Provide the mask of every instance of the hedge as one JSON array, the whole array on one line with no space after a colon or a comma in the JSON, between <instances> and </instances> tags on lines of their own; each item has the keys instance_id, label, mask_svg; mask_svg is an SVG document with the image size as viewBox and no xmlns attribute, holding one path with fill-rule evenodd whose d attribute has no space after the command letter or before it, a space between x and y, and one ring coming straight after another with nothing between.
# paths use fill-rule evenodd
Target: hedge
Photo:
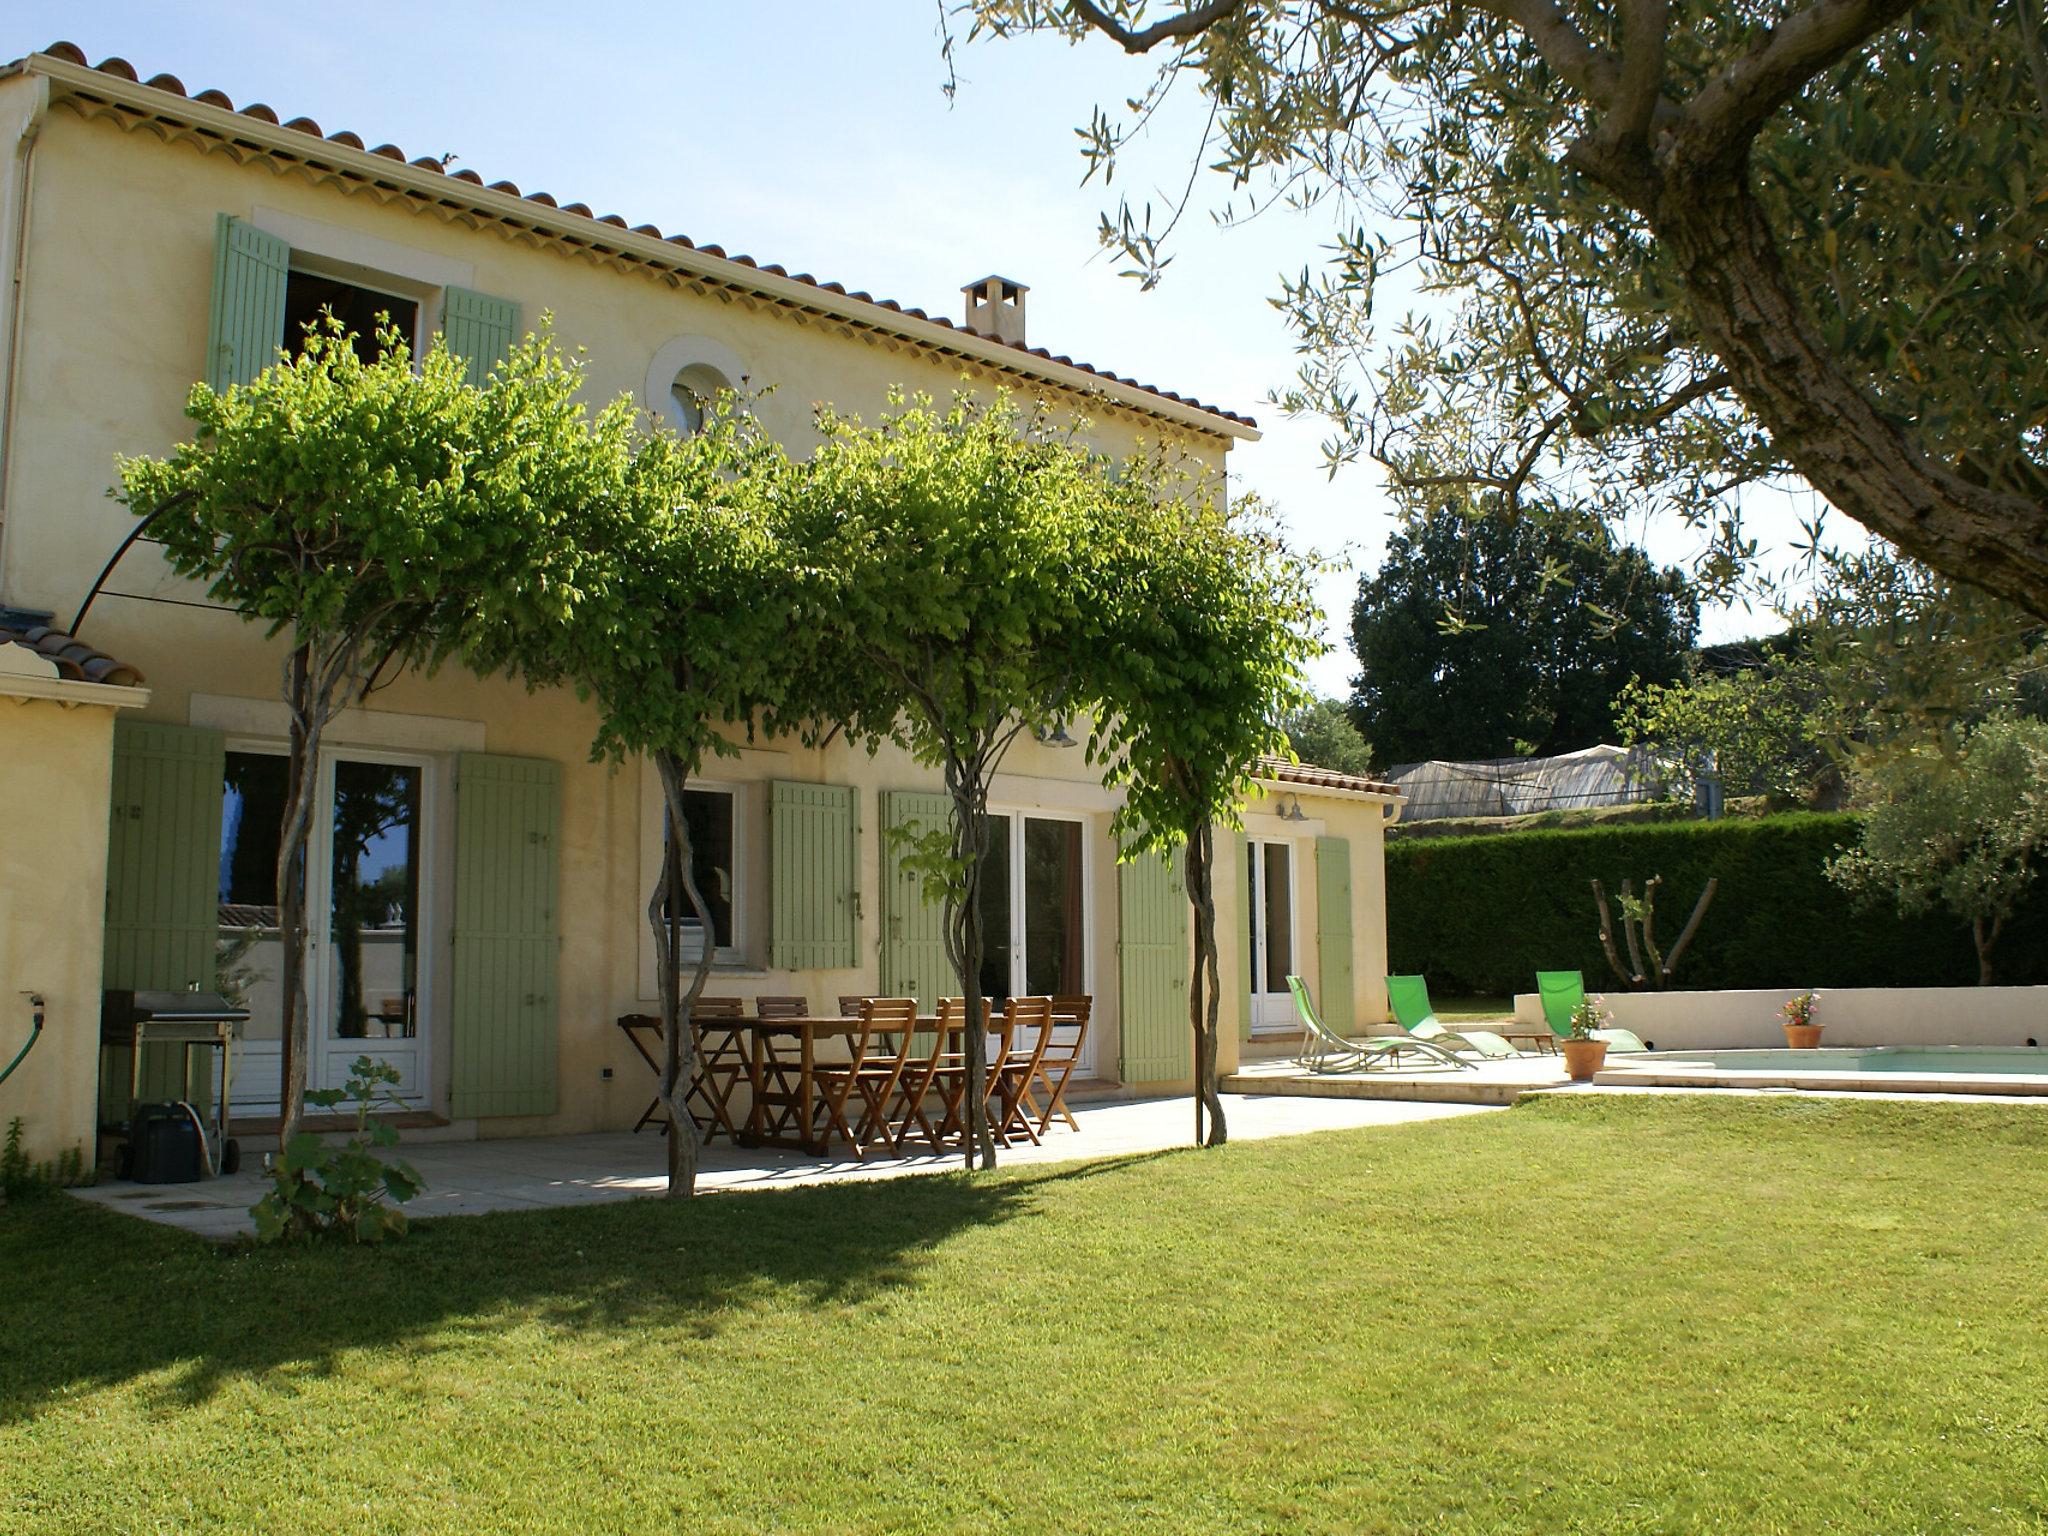
<instances>
[{"instance_id":1,"label":"hedge","mask_svg":"<svg viewBox=\"0 0 2048 1536\"><path fill-rule=\"evenodd\" d=\"M1390 969L1398 973L1421 973L1438 997L1512 994L1533 990L1536 969L1580 969L1593 989L1617 984L1601 946L1590 879L1601 878L1612 899L1622 880L1661 875L1655 933L1668 952L1708 877L1719 878L1717 893L1673 981L1680 988L1968 985L1978 974L1968 927L1943 913L1903 920L1891 906L1860 910L1824 875L1824 861L1857 839L1858 818L1848 814L1793 813L1755 820L1607 827L1389 843L1386 854ZM2048 984L2048 881L2042 881L2006 928L1994 956L1998 982Z\"/></svg>"}]
</instances>

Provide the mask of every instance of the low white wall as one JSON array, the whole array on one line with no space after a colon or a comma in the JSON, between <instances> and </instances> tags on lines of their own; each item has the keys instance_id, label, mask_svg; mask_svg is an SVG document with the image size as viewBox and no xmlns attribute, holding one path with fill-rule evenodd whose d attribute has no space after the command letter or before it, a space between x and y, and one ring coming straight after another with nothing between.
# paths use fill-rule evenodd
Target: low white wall
<instances>
[{"instance_id":1,"label":"low white wall","mask_svg":"<svg viewBox=\"0 0 2048 1536\"><path fill-rule=\"evenodd\" d=\"M1865 988L1821 989L1815 1019L1824 1026L1824 1046L2048 1044L2048 986L2025 987ZM1617 1026L1631 1030L1658 1050L1784 1046L1780 1008L1798 989L1647 993L1597 992ZM1540 999L1533 993L1515 996L1516 1021L1532 1027L1542 1027Z\"/></svg>"}]
</instances>

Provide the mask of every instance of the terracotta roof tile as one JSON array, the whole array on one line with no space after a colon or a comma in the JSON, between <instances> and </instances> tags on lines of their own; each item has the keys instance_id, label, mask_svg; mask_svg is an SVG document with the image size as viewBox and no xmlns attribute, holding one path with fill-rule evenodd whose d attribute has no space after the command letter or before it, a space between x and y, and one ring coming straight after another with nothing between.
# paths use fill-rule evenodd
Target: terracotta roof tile
<instances>
[{"instance_id":1,"label":"terracotta roof tile","mask_svg":"<svg viewBox=\"0 0 2048 1536\"><path fill-rule=\"evenodd\" d=\"M1272 782L1373 794L1398 795L1403 793L1398 785L1361 776L1342 773L1308 764L1291 762L1281 757L1269 755L1260 758L1256 770L1256 777Z\"/></svg>"},{"instance_id":2,"label":"terracotta roof tile","mask_svg":"<svg viewBox=\"0 0 2048 1536\"><path fill-rule=\"evenodd\" d=\"M121 686L138 686L145 680L139 670L104 653L64 632L45 625L18 626L0 622L0 644L11 642L20 644L55 664L63 679Z\"/></svg>"},{"instance_id":3,"label":"terracotta roof tile","mask_svg":"<svg viewBox=\"0 0 2048 1536\"><path fill-rule=\"evenodd\" d=\"M1245 427L1256 429L1256 419L1047 350L975 334L945 317L847 289L835 282L822 282L809 274L795 274L790 280L875 308L962 332L1041 360L1130 388ZM275 111L259 102L237 110L228 95L211 88L190 94L176 76L157 73L144 87L227 110L273 125L280 123ZM71 43L59 41L40 51L47 57L95 69L114 78L140 83L134 67L116 56L89 67L84 53ZM784 276L780 266L764 266L745 255L730 256L717 244L700 245L681 235L664 236L655 225L638 225L632 231L748 267ZM438 157L407 158L403 151L387 142L367 152L474 185L481 184L481 177L469 171L450 172ZM546 192L522 194L514 182L496 181L487 189L585 217L592 217L589 207L577 202L562 206ZM360 150L365 140L344 129L326 137L329 142ZM318 138L322 130L311 119L299 117L284 126ZM624 221L610 215L600 222L624 227Z\"/></svg>"}]
</instances>

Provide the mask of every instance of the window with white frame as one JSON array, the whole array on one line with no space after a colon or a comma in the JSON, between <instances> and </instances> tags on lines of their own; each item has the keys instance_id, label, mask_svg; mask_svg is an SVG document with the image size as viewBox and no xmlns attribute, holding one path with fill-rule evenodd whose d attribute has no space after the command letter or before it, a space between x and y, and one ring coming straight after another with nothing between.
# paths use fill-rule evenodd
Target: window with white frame
<instances>
[{"instance_id":1,"label":"window with white frame","mask_svg":"<svg viewBox=\"0 0 2048 1536\"><path fill-rule=\"evenodd\" d=\"M729 962L740 959L740 914L744 910L740 892L737 796L731 789L693 788L684 791L684 818L690 841L692 873L710 917L715 958ZM683 958L693 958L701 952L702 930L694 908L685 895L679 903ZM668 856L669 841L664 817L662 855Z\"/></svg>"}]
</instances>

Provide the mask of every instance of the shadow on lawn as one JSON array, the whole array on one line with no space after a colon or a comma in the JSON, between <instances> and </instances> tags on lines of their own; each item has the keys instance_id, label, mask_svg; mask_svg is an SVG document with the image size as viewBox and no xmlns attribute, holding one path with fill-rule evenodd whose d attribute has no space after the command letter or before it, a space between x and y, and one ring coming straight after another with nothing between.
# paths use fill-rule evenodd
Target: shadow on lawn
<instances>
[{"instance_id":1,"label":"shadow on lawn","mask_svg":"<svg viewBox=\"0 0 2048 1536\"><path fill-rule=\"evenodd\" d=\"M201 1403L231 1379L270 1373L326 1375L342 1351L405 1345L462 1318L489 1329L510 1312L561 1329L615 1330L635 1325L676 1326L710 1339L751 1303L795 1293L810 1308L856 1307L912 1283L935 1247L956 1234L1029 1217L1056 1186L1119 1173L1173 1154L1168 1151L992 1178L956 1174L827 1185L672 1202L652 1199L552 1211L446 1218L423 1223L402 1241L377 1249L330 1243L292 1249L226 1248L55 1196L0 1214L0 1271L27 1306L14 1312L10 1348L0 1352L0 1423L30 1418L53 1395L172 1369L165 1394L173 1406Z\"/></svg>"}]
</instances>

